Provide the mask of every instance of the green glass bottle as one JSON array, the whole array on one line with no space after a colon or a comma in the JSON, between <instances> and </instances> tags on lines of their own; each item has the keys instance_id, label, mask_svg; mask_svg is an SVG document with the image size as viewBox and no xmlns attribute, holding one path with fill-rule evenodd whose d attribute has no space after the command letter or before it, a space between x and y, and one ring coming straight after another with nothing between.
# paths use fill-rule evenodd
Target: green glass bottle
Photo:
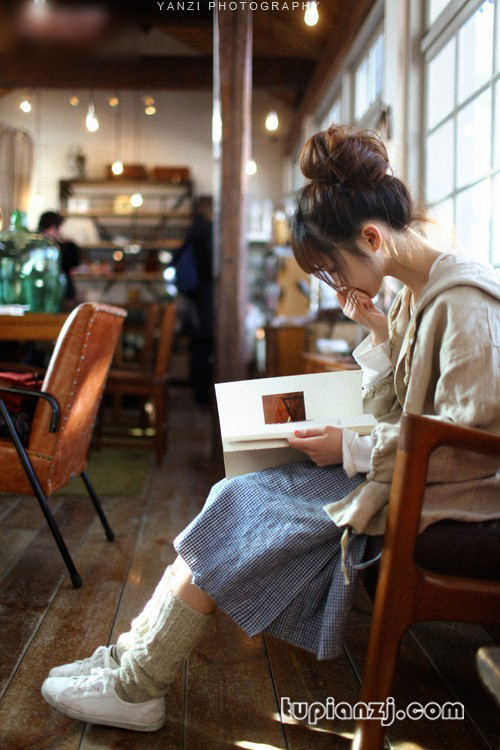
<instances>
[{"instance_id":1,"label":"green glass bottle","mask_svg":"<svg viewBox=\"0 0 500 750\"><path fill-rule=\"evenodd\" d=\"M14 210L11 217L10 230L0 234L0 304L26 304L31 312L60 312L66 283L60 267L60 250L58 246L42 234L30 232L26 225L26 213Z\"/></svg>"}]
</instances>

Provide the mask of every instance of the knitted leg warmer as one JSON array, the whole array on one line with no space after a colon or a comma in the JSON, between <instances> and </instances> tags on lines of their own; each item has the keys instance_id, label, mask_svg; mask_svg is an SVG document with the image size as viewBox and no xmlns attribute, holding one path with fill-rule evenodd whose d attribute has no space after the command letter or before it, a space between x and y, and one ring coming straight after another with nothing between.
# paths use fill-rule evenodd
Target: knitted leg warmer
<instances>
[{"instance_id":1,"label":"knitted leg warmer","mask_svg":"<svg viewBox=\"0 0 500 750\"><path fill-rule=\"evenodd\" d=\"M171 590L167 590L159 608L156 613L156 618L150 618L147 632L121 654L120 667L115 673L115 689L119 697L128 702L142 702L165 695L168 686L173 680L180 666L187 658L214 618L214 613L204 613L196 610L174 594Z\"/></svg>"},{"instance_id":2,"label":"knitted leg warmer","mask_svg":"<svg viewBox=\"0 0 500 750\"><path fill-rule=\"evenodd\" d=\"M137 640L141 640L147 634L150 624L150 620L157 616L158 610L169 588L169 584L172 574L172 565L168 565L153 594L139 615L132 620L130 630L121 634L118 639L116 645L112 647L112 656L119 664L125 651L133 645Z\"/></svg>"}]
</instances>

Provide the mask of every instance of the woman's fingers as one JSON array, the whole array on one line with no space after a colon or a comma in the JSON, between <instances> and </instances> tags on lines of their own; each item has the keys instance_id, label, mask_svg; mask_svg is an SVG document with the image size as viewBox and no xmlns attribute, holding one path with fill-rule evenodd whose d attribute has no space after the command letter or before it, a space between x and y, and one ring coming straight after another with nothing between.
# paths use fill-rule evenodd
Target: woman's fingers
<instances>
[{"instance_id":1,"label":"woman's fingers","mask_svg":"<svg viewBox=\"0 0 500 750\"><path fill-rule=\"evenodd\" d=\"M309 429L298 430L294 431L294 436L301 438L308 438L321 436L325 434L325 432L323 429L315 428L311 428Z\"/></svg>"}]
</instances>

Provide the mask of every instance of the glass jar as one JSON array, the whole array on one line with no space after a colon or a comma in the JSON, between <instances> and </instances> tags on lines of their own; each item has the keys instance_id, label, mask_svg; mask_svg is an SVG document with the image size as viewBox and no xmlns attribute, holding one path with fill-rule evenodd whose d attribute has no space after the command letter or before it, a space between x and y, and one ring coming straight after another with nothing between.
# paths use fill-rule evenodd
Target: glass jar
<instances>
[{"instance_id":1,"label":"glass jar","mask_svg":"<svg viewBox=\"0 0 500 750\"><path fill-rule=\"evenodd\" d=\"M26 225L26 216L24 212L14 211L11 217L10 230L0 234L0 304L21 304L28 305L31 312L60 312L66 286L66 280L60 269L60 250L58 246L42 234L30 232Z\"/></svg>"}]
</instances>

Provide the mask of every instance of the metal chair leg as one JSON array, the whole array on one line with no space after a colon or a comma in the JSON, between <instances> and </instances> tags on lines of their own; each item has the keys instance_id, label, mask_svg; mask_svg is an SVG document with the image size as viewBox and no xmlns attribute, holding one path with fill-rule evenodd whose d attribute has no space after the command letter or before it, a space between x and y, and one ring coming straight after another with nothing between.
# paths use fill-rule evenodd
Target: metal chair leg
<instances>
[{"instance_id":1,"label":"metal chair leg","mask_svg":"<svg viewBox=\"0 0 500 750\"><path fill-rule=\"evenodd\" d=\"M78 573L48 505L47 500L36 475L30 460L24 448L19 439L18 435L3 401L0 398L0 410L6 423L15 446L17 453L40 505L69 573L74 588L78 588L82 586L82 579Z\"/></svg>"},{"instance_id":2,"label":"metal chair leg","mask_svg":"<svg viewBox=\"0 0 500 750\"><path fill-rule=\"evenodd\" d=\"M81 475L86 487L92 502L104 528L105 534L108 541L114 541L115 537L113 530L111 528L105 515L99 500L91 483L86 471L82 471Z\"/></svg>"}]
</instances>

